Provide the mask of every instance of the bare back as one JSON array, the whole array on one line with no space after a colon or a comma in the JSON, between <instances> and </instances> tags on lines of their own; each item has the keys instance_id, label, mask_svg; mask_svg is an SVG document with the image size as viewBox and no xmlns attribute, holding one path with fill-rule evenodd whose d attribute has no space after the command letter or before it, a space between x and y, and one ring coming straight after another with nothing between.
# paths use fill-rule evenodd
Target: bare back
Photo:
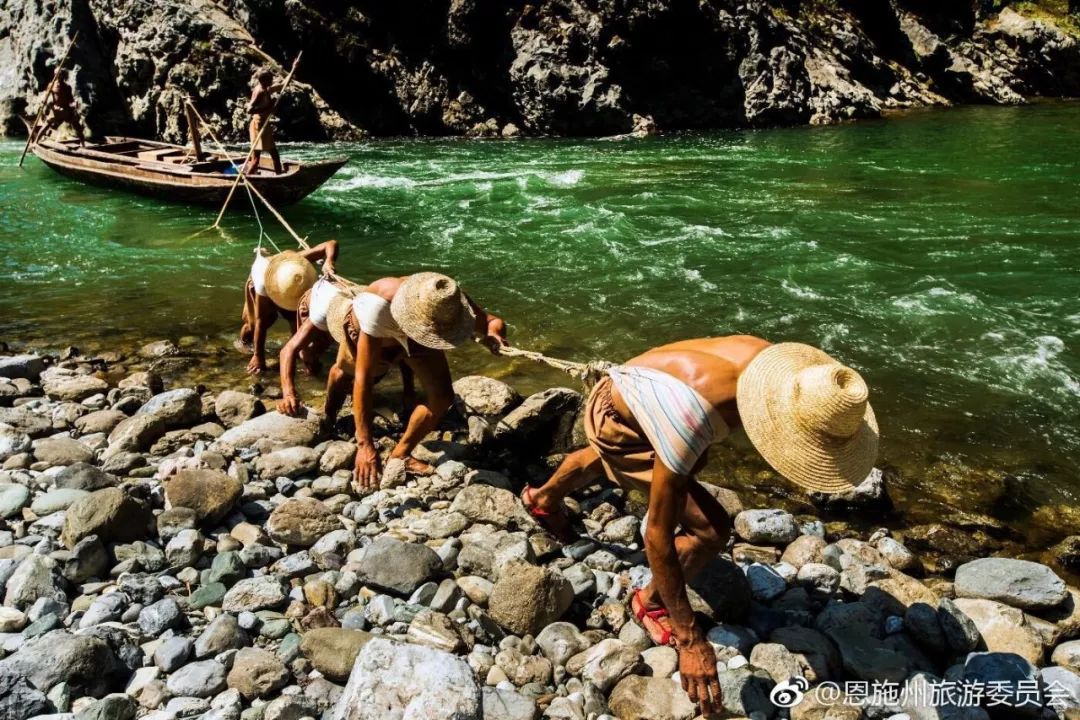
<instances>
[{"instance_id":1,"label":"bare back","mask_svg":"<svg viewBox=\"0 0 1080 720\"><path fill-rule=\"evenodd\" d=\"M628 361L624 365L650 368L670 374L695 390L716 408L730 428L741 424L735 402L738 378L755 356L771 343L760 338L746 335L734 335L721 337L685 340L654 348ZM622 397L612 388L612 402L616 411L625 419L632 422L632 414Z\"/></svg>"}]
</instances>

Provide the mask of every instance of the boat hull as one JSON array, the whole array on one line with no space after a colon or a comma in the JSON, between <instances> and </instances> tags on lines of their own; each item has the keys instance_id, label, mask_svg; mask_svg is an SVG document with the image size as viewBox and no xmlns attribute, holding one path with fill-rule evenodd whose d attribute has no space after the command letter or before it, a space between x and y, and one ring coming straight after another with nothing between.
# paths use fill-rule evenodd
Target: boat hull
<instances>
[{"instance_id":1,"label":"boat hull","mask_svg":"<svg viewBox=\"0 0 1080 720\"><path fill-rule=\"evenodd\" d=\"M220 172L208 173L186 172L181 168L155 167L166 163L142 163L122 158L115 160L104 153L89 151L66 143L36 143L31 150L46 165L62 175L98 186L123 190L161 199L200 205L219 206L223 204L235 181L235 176ZM346 161L345 157L328 160L306 163L288 162L285 173L278 175L259 173L249 176L250 183L273 205L291 204L300 201L328 180ZM236 202L235 196L230 208L241 209L249 207L249 202ZM152 147L185 149L181 146L153 143ZM243 188L237 188L238 193L245 194ZM128 140L121 137L109 140Z\"/></svg>"}]
</instances>

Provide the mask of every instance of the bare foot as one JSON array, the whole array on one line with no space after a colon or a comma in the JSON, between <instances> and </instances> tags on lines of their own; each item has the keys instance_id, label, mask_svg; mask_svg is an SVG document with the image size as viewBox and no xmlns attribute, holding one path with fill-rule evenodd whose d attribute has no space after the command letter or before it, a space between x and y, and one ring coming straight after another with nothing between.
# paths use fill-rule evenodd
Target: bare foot
<instances>
[{"instance_id":1,"label":"bare foot","mask_svg":"<svg viewBox=\"0 0 1080 720\"><path fill-rule=\"evenodd\" d=\"M407 472L419 476L429 476L435 474L435 468L431 465L410 456L405 459L405 467Z\"/></svg>"},{"instance_id":2,"label":"bare foot","mask_svg":"<svg viewBox=\"0 0 1080 720\"><path fill-rule=\"evenodd\" d=\"M255 375L261 374L266 368L265 360L254 355L249 362L246 370L248 374Z\"/></svg>"},{"instance_id":3,"label":"bare foot","mask_svg":"<svg viewBox=\"0 0 1080 720\"><path fill-rule=\"evenodd\" d=\"M234 349L244 354L252 354L254 351L254 347L252 342L241 337L235 340L233 344Z\"/></svg>"},{"instance_id":4,"label":"bare foot","mask_svg":"<svg viewBox=\"0 0 1080 720\"><path fill-rule=\"evenodd\" d=\"M533 500L536 489L526 485L521 494L520 498L526 510L536 521L542 527L563 543L572 543L580 538L579 533L574 532L569 515L563 505L549 510Z\"/></svg>"}]
</instances>

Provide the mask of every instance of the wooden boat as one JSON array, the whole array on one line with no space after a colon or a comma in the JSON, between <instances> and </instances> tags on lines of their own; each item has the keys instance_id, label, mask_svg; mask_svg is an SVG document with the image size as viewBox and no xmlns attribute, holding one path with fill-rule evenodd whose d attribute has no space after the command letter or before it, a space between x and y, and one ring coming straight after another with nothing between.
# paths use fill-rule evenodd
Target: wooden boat
<instances>
[{"instance_id":1,"label":"wooden boat","mask_svg":"<svg viewBox=\"0 0 1080 720\"><path fill-rule=\"evenodd\" d=\"M30 149L48 166L62 174L85 182L193 204L222 205L236 178L236 170L244 161L244 155L230 157L184 146L127 137L107 137L104 143L80 145L77 140L38 139ZM342 157L312 162L282 159L283 172L275 175L269 158L264 154L259 167L247 177L255 188L274 205L294 203L306 197L329 179L348 160ZM250 204L235 196L230 207L245 208ZM236 192L242 196L244 192L241 186Z\"/></svg>"}]
</instances>

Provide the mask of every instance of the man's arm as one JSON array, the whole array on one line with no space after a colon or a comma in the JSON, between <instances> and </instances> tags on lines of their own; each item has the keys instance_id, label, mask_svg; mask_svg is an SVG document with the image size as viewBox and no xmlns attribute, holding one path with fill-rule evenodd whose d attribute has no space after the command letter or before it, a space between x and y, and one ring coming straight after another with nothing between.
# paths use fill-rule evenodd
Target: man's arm
<instances>
[{"instance_id":1,"label":"man's arm","mask_svg":"<svg viewBox=\"0 0 1080 720\"><path fill-rule=\"evenodd\" d=\"M371 431L373 374L377 361L378 346L377 341L366 333L361 332L357 343L355 375L353 394L353 413L357 446L354 474L354 484L358 490L377 489L380 478L379 460Z\"/></svg>"},{"instance_id":2,"label":"man's arm","mask_svg":"<svg viewBox=\"0 0 1080 720\"><path fill-rule=\"evenodd\" d=\"M506 324L500 317L488 312L466 294L465 297L476 317L474 331L475 335L483 338L483 342L493 354L497 354L498 348L508 346Z\"/></svg>"},{"instance_id":3,"label":"man's arm","mask_svg":"<svg viewBox=\"0 0 1080 720\"><path fill-rule=\"evenodd\" d=\"M334 274L338 252L338 244L336 240L329 240L300 253L302 257L314 263L323 259L323 274Z\"/></svg>"},{"instance_id":4,"label":"man's arm","mask_svg":"<svg viewBox=\"0 0 1080 720\"><path fill-rule=\"evenodd\" d=\"M650 494L648 524L645 531L645 549L655 586L669 614L679 654L679 668L683 687L693 702L700 704L703 715L712 713L714 702L719 704L721 696L716 667L715 653L698 626L686 592L686 584L675 543L675 534L679 520L687 501L689 479L673 472L658 459L654 463Z\"/></svg>"},{"instance_id":5,"label":"man's arm","mask_svg":"<svg viewBox=\"0 0 1080 720\"><path fill-rule=\"evenodd\" d=\"M293 416L299 415L302 405L294 383L296 359L302 349L306 347L317 328L311 320L307 319L283 347L279 355L280 380L283 397L278 404L278 411L283 414Z\"/></svg>"}]
</instances>

